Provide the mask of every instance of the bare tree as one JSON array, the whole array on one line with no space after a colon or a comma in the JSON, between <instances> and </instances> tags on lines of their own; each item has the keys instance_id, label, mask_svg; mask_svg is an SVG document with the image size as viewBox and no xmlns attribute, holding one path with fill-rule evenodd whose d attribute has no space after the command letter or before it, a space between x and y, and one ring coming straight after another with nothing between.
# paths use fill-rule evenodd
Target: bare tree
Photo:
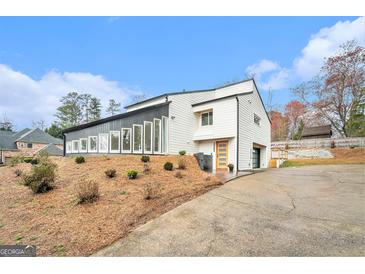
<instances>
[{"instance_id":1,"label":"bare tree","mask_svg":"<svg viewBox=\"0 0 365 274\"><path fill-rule=\"evenodd\" d=\"M340 50L338 54L325 60L324 64L321 69L320 73L310 81L302 84L292 90L304 103L318 111L332 126L341 136L349 136L346 125L349 119L352 109L358 106L353 103L361 101L361 90L365 84L365 49L358 45L356 41L352 40L347 42L340 46Z\"/></svg>"},{"instance_id":2,"label":"bare tree","mask_svg":"<svg viewBox=\"0 0 365 274\"><path fill-rule=\"evenodd\" d=\"M46 122L43 120L40 120L36 121L32 121L32 127L34 128L38 128L42 130L45 130L47 126Z\"/></svg>"},{"instance_id":3,"label":"bare tree","mask_svg":"<svg viewBox=\"0 0 365 274\"><path fill-rule=\"evenodd\" d=\"M0 130L7 131L12 131L14 126L12 121L7 117L6 113L4 113L2 119L0 123Z\"/></svg>"}]
</instances>

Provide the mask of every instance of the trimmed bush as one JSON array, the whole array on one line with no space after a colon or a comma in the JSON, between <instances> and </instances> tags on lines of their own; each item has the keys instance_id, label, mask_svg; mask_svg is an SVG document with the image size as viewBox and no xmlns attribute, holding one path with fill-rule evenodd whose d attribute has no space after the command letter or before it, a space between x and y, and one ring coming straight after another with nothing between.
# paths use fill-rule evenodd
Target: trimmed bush
<instances>
[{"instance_id":1,"label":"trimmed bush","mask_svg":"<svg viewBox=\"0 0 365 274\"><path fill-rule=\"evenodd\" d=\"M85 163L85 158L82 156L78 156L75 158L75 162L78 164Z\"/></svg>"},{"instance_id":2,"label":"trimmed bush","mask_svg":"<svg viewBox=\"0 0 365 274\"><path fill-rule=\"evenodd\" d=\"M175 177L180 179L184 177L183 176L181 172L182 171L178 171L175 173Z\"/></svg>"},{"instance_id":3,"label":"trimmed bush","mask_svg":"<svg viewBox=\"0 0 365 274\"><path fill-rule=\"evenodd\" d=\"M228 167L230 172L233 172L234 166L233 164L228 164L227 167Z\"/></svg>"},{"instance_id":4,"label":"trimmed bush","mask_svg":"<svg viewBox=\"0 0 365 274\"><path fill-rule=\"evenodd\" d=\"M24 157L23 161L26 163L31 163L32 159L34 158L31 157Z\"/></svg>"},{"instance_id":5,"label":"trimmed bush","mask_svg":"<svg viewBox=\"0 0 365 274\"><path fill-rule=\"evenodd\" d=\"M27 174L23 175L23 184L29 187L33 192L34 193L43 193L53 189L56 175L56 170L57 166L53 163L47 160L42 160L39 164L35 165L33 165L32 169L31 174Z\"/></svg>"},{"instance_id":6,"label":"trimmed bush","mask_svg":"<svg viewBox=\"0 0 365 274\"><path fill-rule=\"evenodd\" d=\"M181 150L180 152L179 150L179 154L182 156L186 154L186 151L185 150Z\"/></svg>"},{"instance_id":7,"label":"trimmed bush","mask_svg":"<svg viewBox=\"0 0 365 274\"><path fill-rule=\"evenodd\" d=\"M178 160L178 169L182 169L182 170L186 169L186 164L187 166L186 161L186 159L182 157L181 156Z\"/></svg>"},{"instance_id":8,"label":"trimmed bush","mask_svg":"<svg viewBox=\"0 0 365 274\"><path fill-rule=\"evenodd\" d=\"M151 173L151 169L149 165L146 163L145 162L144 167L143 173L146 175L150 174Z\"/></svg>"},{"instance_id":9,"label":"trimmed bush","mask_svg":"<svg viewBox=\"0 0 365 274\"><path fill-rule=\"evenodd\" d=\"M40 161L36 158L32 158L30 162L32 165L37 165L39 162Z\"/></svg>"},{"instance_id":10,"label":"trimmed bush","mask_svg":"<svg viewBox=\"0 0 365 274\"><path fill-rule=\"evenodd\" d=\"M105 171L106 176L110 178L112 178L116 176L116 170L114 169L109 169Z\"/></svg>"},{"instance_id":11,"label":"trimmed bush","mask_svg":"<svg viewBox=\"0 0 365 274\"><path fill-rule=\"evenodd\" d=\"M14 174L18 177L22 175L22 171L20 169L16 169L14 172Z\"/></svg>"},{"instance_id":12,"label":"trimmed bush","mask_svg":"<svg viewBox=\"0 0 365 274\"><path fill-rule=\"evenodd\" d=\"M138 174L138 171L134 170L129 170L128 169L127 174L128 179L136 179Z\"/></svg>"},{"instance_id":13,"label":"trimmed bush","mask_svg":"<svg viewBox=\"0 0 365 274\"><path fill-rule=\"evenodd\" d=\"M170 162L166 162L164 165L164 169L170 171L174 170L173 169L173 164Z\"/></svg>"},{"instance_id":14,"label":"trimmed bush","mask_svg":"<svg viewBox=\"0 0 365 274\"><path fill-rule=\"evenodd\" d=\"M146 163L147 162L151 161L150 160L150 156L146 155L144 155L141 157L141 161Z\"/></svg>"},{"instance_id":15,"label":"trimmed bush","mask_svg":"<svg viewBox=\"0 0 365 274\"><path fill-rule=\"evenodd\" d=\"M157 198L160 191L160 184L154 182L150 183L152 182L148 183L144 186L144 199L148 200L152 199Z\"/></svg>"},{"instance_id":16,"label":"trimmed bush","mask_svg":"<svg viewBox=\"0 0 365 274\"><path fill-rule=\"evenodd\" d=\"M83 180L77 184L76 187L76 193L78 198L78 202L81 203L91 203L96 201L99 197L99 187L97 182Z\"/></svg>"}]
</instances>

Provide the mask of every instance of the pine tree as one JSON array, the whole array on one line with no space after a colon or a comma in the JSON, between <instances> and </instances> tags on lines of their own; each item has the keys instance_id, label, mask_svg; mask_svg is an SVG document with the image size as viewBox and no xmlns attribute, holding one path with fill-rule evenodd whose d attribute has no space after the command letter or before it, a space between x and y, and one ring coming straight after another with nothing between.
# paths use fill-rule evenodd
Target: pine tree
<instances>
[{"instance_id":1,"label":"pine tree","mask_svg":"<svg viewBox=\"0 0 365 274\"><path fill-rule=\"evenodd\" d=\"M106 111L110 116L111 114L111 116L115 114L120 113L120 109L121 103L117 103L114 99L110 99L109 101L109 105Z\"/></svg>"},{"instance_id":2,"label":"pine tree","mask_svg":"<svg viewBox=\"0 0 365 274\"><path fill-rule=\"evenodd\" d=\"M80 95L76 92L71 92L66 95L67 96L62 97L60 101L62 104L61 106L57 108L57 112L55 116L58 118L59 125L63 128L65 128L78 125L81 123L83 117L81 100Z\"/></svg>"},{"instance_id":3,"label":"pine tree","mask_svg":"<svg viewBox=\"0 0 365 274\"><path fill-rule=\"evenodd\" d=\"M89 107L89 115L88 120L91 121L99 120L101 117L101 106L100 99L99 99L95 97L91 97Z\"/></svg>"}]
</instances>

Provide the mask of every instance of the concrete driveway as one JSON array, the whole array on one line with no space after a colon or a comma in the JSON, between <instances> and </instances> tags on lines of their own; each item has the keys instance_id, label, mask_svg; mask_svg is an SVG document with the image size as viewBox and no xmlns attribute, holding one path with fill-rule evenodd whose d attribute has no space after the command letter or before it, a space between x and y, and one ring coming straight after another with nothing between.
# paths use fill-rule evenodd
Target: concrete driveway
<instances>
[{"instance_id":1,"label":"concrete driveway","mask_svg":"<svg viewBox=\"0 0 365 274\"><path fill-rule=\"evenodd\" d=\"M235 179L221 187L201 196L194 200L184 204L136 229L127 236L94 255L101 256L365 256L365 165L336 165L334 166L311 166L299 168L272 169L265 172Z\"/></svg>"}]
</instances>

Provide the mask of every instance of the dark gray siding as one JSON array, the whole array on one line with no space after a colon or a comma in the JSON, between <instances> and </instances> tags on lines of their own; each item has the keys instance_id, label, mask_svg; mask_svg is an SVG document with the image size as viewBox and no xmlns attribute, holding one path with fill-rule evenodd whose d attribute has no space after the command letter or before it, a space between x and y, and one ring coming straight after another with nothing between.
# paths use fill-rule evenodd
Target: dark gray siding
<instances>
[{"instance_id":1,"label":"dark gray siding","mask_svg":"<svg viewBox=\"0 0 365 274\"><path fill-rule=\"evenodd\" d=\"M166 104L158 108L147 110L143 112L139 112L133 115L100 124L82 129L70 132L64 134L66 143L73 140L78 140L81 138L86 138L89 136L98 136L99 133L108 133L111 131L121 131L122 128L132 128L133 124L139 124L143 126L144 121L148 121L153 122L154 118L162 119L162 116L168 117L169 106L170 105ZM144 149L143 144L142 145L142 149Z\"/></svg>"}]
</instances>

